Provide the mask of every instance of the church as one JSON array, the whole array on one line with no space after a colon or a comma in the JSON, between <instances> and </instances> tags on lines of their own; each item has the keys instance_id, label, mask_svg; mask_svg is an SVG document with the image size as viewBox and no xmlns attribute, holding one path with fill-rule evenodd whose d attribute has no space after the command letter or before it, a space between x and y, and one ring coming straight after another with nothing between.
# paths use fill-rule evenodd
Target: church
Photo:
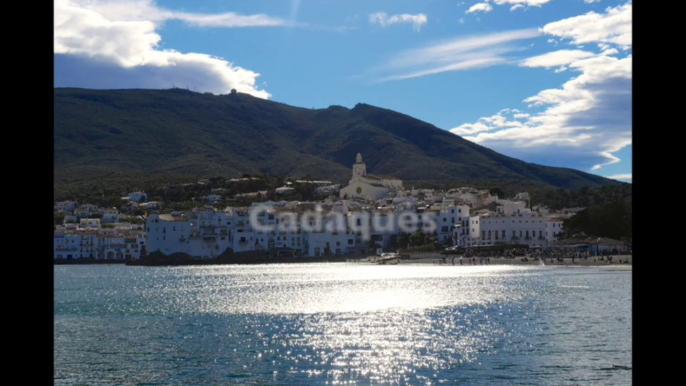
<instances>
[{"instance_id":1,"label":"church","mask_svg":"<svg viewBox=\"0 0 686 386\"><path fill-rule=\"evenodd\" d=\"M367 174L365 164L359 152L356 157L356 161L353 165L352 174L352 178L347 186L340 190L340 198L353 198L357 197L372 200L378 200L384 198L391 192L395 192L403 190L402 181L398 179L385 179Z\"/></svg>"}]
</instances>

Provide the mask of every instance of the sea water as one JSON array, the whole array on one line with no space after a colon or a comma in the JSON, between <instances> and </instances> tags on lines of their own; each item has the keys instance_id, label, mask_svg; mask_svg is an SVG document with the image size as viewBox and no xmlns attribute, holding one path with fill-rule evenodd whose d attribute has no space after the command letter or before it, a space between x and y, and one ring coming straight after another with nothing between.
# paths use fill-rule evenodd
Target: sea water
<instances>
[{"instance_id":1,"label":"sea water","mask_svg":"<svg viewBox=\"0 0 686 386\"><path fill-rule=\"evenodd\" d=\"M632 371L613 366L631 366L631 267L458 266L402 265L386 266L340 263L186 267L134 267L119 265L54 266L54 377L56 385L497 385L630 385Z\"/></svg>"}]
</instances>

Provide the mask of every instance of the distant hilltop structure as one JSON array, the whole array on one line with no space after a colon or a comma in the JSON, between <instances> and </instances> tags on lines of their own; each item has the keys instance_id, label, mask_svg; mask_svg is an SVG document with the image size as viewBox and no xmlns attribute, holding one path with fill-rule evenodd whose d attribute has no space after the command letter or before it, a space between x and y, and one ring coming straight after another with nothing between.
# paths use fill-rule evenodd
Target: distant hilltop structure
<instances>
[{"instance_id":1,"label":"distant hilltop structure","mask_svg":"<svg viewBox=\"0 0 686 386\"><path fill-rule=\"evenodd\" d=\"M341 189L339 194L341 198L349 198L358 197L372 200L376 200L384 198L391 192L403 191L402 180L396 179L387 179L367 174L366 169L366 165L363 161L362 156L359 152L356 157L356 161L352 169L352 178L347 186Z\"/></svg>"}]
</instances>

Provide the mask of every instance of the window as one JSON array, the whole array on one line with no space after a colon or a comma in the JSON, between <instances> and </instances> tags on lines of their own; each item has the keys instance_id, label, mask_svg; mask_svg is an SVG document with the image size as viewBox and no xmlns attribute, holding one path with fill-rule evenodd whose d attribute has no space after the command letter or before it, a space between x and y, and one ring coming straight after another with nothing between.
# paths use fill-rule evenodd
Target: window
<instances>
[{"instance_id":1,"label":"window","mask_svg":"<svg viewBox=\"0 0 686 386\"><path fill-rule=\"evenodd\" d=\"M354 240L352 239L348 239L348 245L352 245L354 242Z\"/></svg>"},{"instance_id":2,"label":"window","mask_svg":"<svg viewBox=\"0 0 686 386\"><path fill-rule=\"evenodd\" d=\"M340 241L337 241L336 244L336 246L340 246Z\"/></svg>"},{"instance_id":3,"label":"window","mask_svg":"<svg viewBox=\"0 0 686 386\"><path fill-rule=\"evenodd\" d=\"M505 239L506 237L506 231L504 230L502 230L502 239Z\"/></svg>"},{"instance_id":4,"label":"window","mask_svg":"<svg viewBox=\"0 0 686 386\"><path fill-rule=\"evenodd\" d=\"M176 227L174 225L173 227L173 231L175 232L176 231Z\"/></svg>"}]
</instances>

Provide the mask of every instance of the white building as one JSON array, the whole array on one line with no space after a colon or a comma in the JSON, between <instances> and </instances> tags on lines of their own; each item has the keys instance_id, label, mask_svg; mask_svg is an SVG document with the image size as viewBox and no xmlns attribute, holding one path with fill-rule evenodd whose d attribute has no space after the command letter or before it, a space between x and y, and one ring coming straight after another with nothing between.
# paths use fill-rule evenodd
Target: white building
<instances>
[{"instance_id":1,"label":"white building","mask_svg":"<svg viewBox=\"0 0 686 386\"><path fill-rule=\"evenodd\" d=\"M327 185L323 186L319 186L315 188L315 194L318 195L329 195L334 194L340 191L340 186L338 185Z\"/></svg>"},{"instance_id":2,"label":"white building","mask_svg":"<svg viewBox=\"0 0 686 386\"><path fill-rule=\"evenodd\" d=\"M559 218L548 218L546 221L546 226L545 233L547 242L552 242L558 239L563 231L563 219Z\"/></svg>"},{"instance_id":3,"label":"white building","mask_svg":"<svg viewBox=\"0 0 686 386\"><path fill-rule=\"evenodd\" d=\"M286 195L293 194L295 193L295 189L291 187L287 186L283 186L285 187L280 187L275 189L275 194L280 195Z\"/></svg>"},{"instance_id":4,"label":"white building","mask_svg":"<svg viewBox=\"0 0 686 386\"><path fill-rule=\"evenodd\" d=\"M117 209L113 209L101 208L99 212L102 214L101 223L114 223L118 221L118 214L119 214Z\"/></svg>"},{"instance_id":5,"label":"white building","mask_svg":"<svg viewBox=\"0 0 686 386\"><path fill-rule=\"evenodd\" d=\"M76 259L80 258L79 250L80 244L80 235L66 232L64 231L56 231L54 234L54 259Z\"/></svg>"},{"instance_id":6,"label":"white building","mask_svg":"<svg viewBox=\"0 0 686 386\"><path fill-rule=\"evenodd\" d=\"M97 205L89 204L85 204L81 205L76 209L74 214L78 217L81 218L85 217L89 217L93 214L98 213L98 209L99 209Z\"/></svg>"},{"instance_id":7,"label":"white building","mask_svg":"<svg viewBox=\"0 0 686 386\"><path fill-rule=\"evenodd\" d=\"M132 192L127 195L128 199L135 202L145 202L149 199L148 198L147 194L143 192Z\"/></svg>"},{"instance_id":8,"label":"white building","mask_svg":"<svg viewBox=\"0 0 686 386\"><path fill-rule=\"evenodd\" d=\"M546 221L544 217L540 215L528 213L524 214L502 215L491 212L490 214L479 216L479 221L478 228L479 234L473 241L473 245L521 244L531 245L546 245Z\"/></svg>"},{"instance_id":9,"label":"white building","mask_svg":"<svg viewBox=\"0 0 686 386\"><path fill-rule=\"evenodd\" d=\"M158 251L167 255L178 252L185 253L200 259L215 258L223 253L232 246L231 234L230 229L232 225L227 213L203 210L187 217L181 213L163 214L151 214L146 220L146 249L149 254Z\"/></svg>"},{"instance_id":10,"label":"white building","mask_svg":"<svg viewBox=\"0 0 686 386\"><path fill-rule=\"evenodd\" d=\"M342 198L350 198L357 197L375 201L385 197L391 192L396 192L403 189L401 180L397 179L385 179L367 174L366 169L366 164L363 162L361 154L357 153L356 162L353 166L352 177L348 185L340 190L339 195Z\"/></svg>"},{"instance_id":11,"label":"white building","mask_svg":"<svg viewBox=\"0 0 686 386\"><path fill-rule=\"evenodd\" d=\"M81 218L79 224L79 229L96 229L96 230L101 228L100 219L98 218Z\"/></svg>"},{"instance_id":12,"label":"white building","mask_svg":"<svg viewBox=\"0 0 686 386\"><path fill-rule=\"evenodd\" d=\"M217 194L210 194L203 197L203 200L210 202L217 202L221 201L222 198L221 195Z\"/></svg>"},{"instance_id":13,"label":"white building","mask_svg":"<svg viewBox=\"0 0 686 386\"><path fill-rule=\"evenodd\" d=\"M77 206L77 202L75 201L63 201L61 202L57 202L54 207L55 211L59 213L73 213Z\"/></svg>"}]
</instances>

